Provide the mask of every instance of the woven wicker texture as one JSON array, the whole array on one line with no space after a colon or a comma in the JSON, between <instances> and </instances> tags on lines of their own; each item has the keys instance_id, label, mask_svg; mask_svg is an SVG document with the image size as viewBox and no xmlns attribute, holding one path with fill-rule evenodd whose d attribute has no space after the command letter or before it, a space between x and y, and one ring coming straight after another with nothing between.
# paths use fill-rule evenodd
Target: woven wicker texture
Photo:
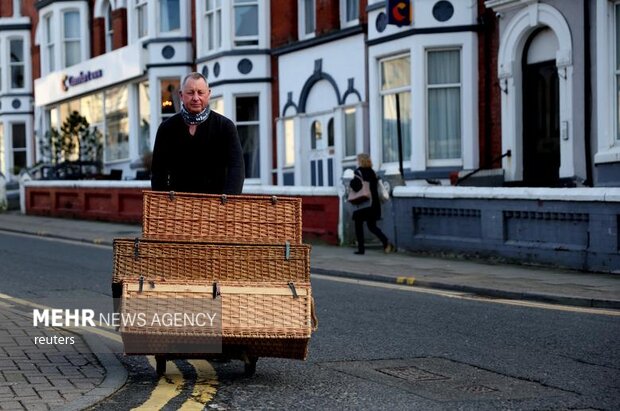
<instances>
[{"instance_id":1,"label":"woven wicker texture","mask_svg":"<svg viewBox=\"0 0 620 411\"><path fill-rule=\"evenodd\" d=\"M288 284L280 282L218 282L221 294L217 299L221 299L221 337L299 338L309 338L312 330L312 300L310 283L295 283L296 299ZM146 286L140 292L137 284L124 282L121 314L130 316L139 313L147 313L150 319L156 312L161 318L164 313L194 313L214 311L212 288L201 283L189 284L169 284ZM217 336L217 332L211 327L190 326L172 327L149 321L143 326L127 324L121 325L120 332L188 336L204 335L209 336Z\"/></svg>"},{"instance_id":2,"label":"woven wicker texture","mask_svg":"<svg viewBox=\"0 0 620 411\"><path fill-rule=\"evenodd\" d=\"M116 239L114 243L114 257L113 282L118 283L123 281L136 280L142 275L146 280L165 281L194 281L201 280L205 282L222 281L277 281L310 282L310 245L292 245L287 249L286 245L239 245L211 244L192 242L166 242L154 240L142 240Z\"/></svg>"},{"instance_id":3,"label":"woven wicker texture","mask_svg":"<svg viewBox=\"0 0 620 411\"><path fill-rule=\"evenodd\" d=\"M143 199L143 237L150 238L228 243L283 243L287 241L293 244L301 244L302 239L301 218L301 199L289 197L233 195L226 196L201 194L145 191Z\"/></svg>"}]
</instances>

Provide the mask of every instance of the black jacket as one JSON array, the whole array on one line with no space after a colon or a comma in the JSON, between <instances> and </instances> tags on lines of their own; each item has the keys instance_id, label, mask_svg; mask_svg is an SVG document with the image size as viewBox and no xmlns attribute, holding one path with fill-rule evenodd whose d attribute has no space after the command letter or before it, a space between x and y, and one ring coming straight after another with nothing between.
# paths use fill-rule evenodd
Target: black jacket
<instances>
[{"instance_id":1,"label":"black jacket","mask_svg":"<svg viewBox=\"0 0 620 411\"><path fill-rule=\"evenodd\" d=\"M243 186L245 170L241 146L236 127L231 120L215 112L211 111L207 120L197 126L196 132L193 137L179 112L161 124L158 129L153 153L151 186L153 190L219 194L240 194Z\"/></svg>"},{"instance_id":2,"label":"black jacket","mask_svg":"<svg viewBox=\"0 0 620 411\"><path fill-rule=\"evenodd\" d=\"M378 195L378 179L372 168L366 167L358 167L354 173L359 176L361 176L363 180L369 182L371 196L371 200L370 204L366 203L361 204L359 208L353 212L353 219L372 220L377 220L381 218L381 204ZM358 191L361 189L362 183L359 179L353 178L350 183L351 190Z\"/></svg>"}]
</instances>

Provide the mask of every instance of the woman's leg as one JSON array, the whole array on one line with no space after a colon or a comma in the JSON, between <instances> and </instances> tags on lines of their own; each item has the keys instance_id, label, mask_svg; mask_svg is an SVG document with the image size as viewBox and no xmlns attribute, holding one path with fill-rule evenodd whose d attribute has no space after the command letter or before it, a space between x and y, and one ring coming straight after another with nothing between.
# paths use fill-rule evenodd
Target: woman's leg
<instances>
[{"instance_id":1,"label":"woman's leg","mask_svg":"<svg viewBox=\"0 0 620 411\"><path fill-rule=\"evenodd\" d=\"M368 229L375 235L379 238L384 248L385 249L388 245L388 240L384 233L381 230L376 224L376 220L368 220L367 223Z\"/></svg>"},{"instance_id":2,"label":"woman's leg","mask_svg":"<svg viewBox=\"0 0 620 411\"><path fill-rule=\"evenodd\" d=\"M358 246L358 250L357 253L362 255L365 251L364 239L363 222L365 222L361 219L356 219L355 222L355 232Z\"/></svg>"}]
</instances>

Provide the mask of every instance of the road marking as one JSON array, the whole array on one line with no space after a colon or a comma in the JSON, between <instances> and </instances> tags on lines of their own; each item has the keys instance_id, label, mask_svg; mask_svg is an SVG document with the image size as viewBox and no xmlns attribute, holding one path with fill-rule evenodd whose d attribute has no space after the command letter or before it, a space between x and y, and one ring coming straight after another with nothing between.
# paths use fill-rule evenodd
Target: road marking
<instances>
[{"instance_id":1,"label":"road marking","mask_svg":"<svg viewBox=\"0 0 620 411\"><path fill-rule=\"evenodd\" d=\"M205 360L189 360L190 365L194 367L196 374L196 380L190 397L183 403L180 409L185 411L202 410L208 402L212 400L217 390L218 381L216 372L210 363ZM167 374L161 377L148 400L133 410L140 410L161 409L169 401L181 392L185 381L177 366L173 362L167 361ZM122 344L121 337L114 327L102 325L95 327L61 327L68 330L92 333L106 338ZM53 307L46 306L23 299L0 293L0 306L12 307L16 304L32 308L45 309L53 309ZM156 370L156 361L154 356L147 356L150 365Z\"/></svg>"},{"instance_id":2,"label":"road marking","mask_svg":"<svg viewBox=\"0 0 620 411\"><path fill-rule=\"evenodd\" d=\"M188 362L195 368L197 376L194 387L189 399L179 408L179 411L198 411L204 409L205 405L212 400L217 390L216 386L218 385L217 375L211 364L205 360L189 360Z\"/></svg>"},{"instance_id":3,"label":"road marking","mask_svg":"<svg viewBox=\"0 0 620 411\"><path fill-rule=\"evenodd\" d=\"M312 278L344 283L398 290L429 294L450 298L460 299L472 301L510 305L526 307L580 313L613 316L620 316L620 310L614 310L608 309L570 306L529 301L494 298L482 298L469 293L407 286L403 285L365 280L352 279L312 273Z\"/></svg>"},{"instance_id":4,"label":"road marking","mask_svg":"<svg viewBox=\"0 0 620 411\"><path fill-rule=\"evenodd\" d=\"M167 361L167 373L160 377L149 398L141 405L132 409L132 411L137 410L141 411L146 410L160 410L172 399L182 392L185 381L180 369L171 361ZM156 369L156 362L154 356L146 356L153 369Z\"/></svg>"}]
</instances>

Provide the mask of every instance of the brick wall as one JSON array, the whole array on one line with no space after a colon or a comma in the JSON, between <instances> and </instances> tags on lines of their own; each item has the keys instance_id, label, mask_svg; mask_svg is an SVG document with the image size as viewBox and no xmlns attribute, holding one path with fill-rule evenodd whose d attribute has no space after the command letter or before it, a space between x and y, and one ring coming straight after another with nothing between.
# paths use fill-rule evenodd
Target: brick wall
<instances>
[{"instance_id":1,"label":"brick wall","mask_svg":"<svg viewBox=\"0 0 620 411\"><path fill-rule=\"evenodd\" d=\"M13 1L11 0L0 0L0 17L12 17L13 15Z\"/></svg>"},{"instance_id":2,"label":"brick wall","mask_svg":"<svg viewBox=\"0 0 620 411\"><path fill-rule=\"evenodd\" d=\"M105 53L105 18L94 18L92 23L91 38L92 43L91 52L91 56L94 57L101 55Z\"/></svg>"},{"instance_id":3,"label":"brick wall","mask_svg":"<svg viewBox=\"0 0 620 411\"><path fill-rule=\"evenodd\" d=\"M113 49L115 50L123 47L127 45L128 38L127 31L127 11L126 7L121 9L112 10L113 39Z\"/></svg>"},{"instance_id":4,"label":"brick wall","mask_svg":"<svg viewBox=\"0 0 620 411\"><path fill-rule=\"evenodd\" d=\"M297 2L298 1L286 0L272 0L270 11L271 15L271 47L274 48L288 44L297 40L298 38ZM289 16L289 18L281 18L281 16Z\"/></svg>"},{"instance_id":5,"label":"brick wall","mask_svg":"<svg viewBox=\"0 0 620 411\"><path fill-rule=\"evenodd\" d=\"M331 32L339 29L340 25L339 8L339 1L327 0L316 0L316 32L317 36Z\"/></svg>"}]
</instances>

